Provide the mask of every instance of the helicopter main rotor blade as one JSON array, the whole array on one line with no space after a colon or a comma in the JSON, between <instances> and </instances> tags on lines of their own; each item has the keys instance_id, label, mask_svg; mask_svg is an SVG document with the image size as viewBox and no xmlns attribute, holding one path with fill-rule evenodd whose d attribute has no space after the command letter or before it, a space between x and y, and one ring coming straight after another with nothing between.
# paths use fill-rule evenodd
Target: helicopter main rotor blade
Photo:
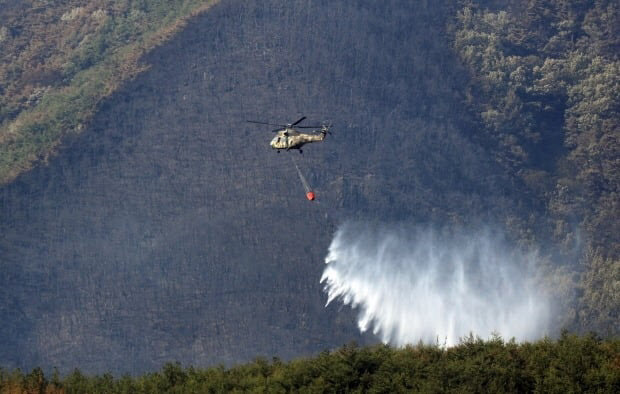
<instances>
[{"instance_id":1,"label":"helicopter main rotor blade","mask_svg":"<svg viewBox=\"0 0 620 394\"><path fill-rule=\"evenodd\" d=\"M251 123L262 124L276 126L282 127L286 127L286 125L279 124L275 124L266 122L262 122L258 121L247 120L247 122Z\"/></svg>"},{"instance_id":2,"label":"helicopter main rotor blade","mask_svg":"<svg viewBox=\"0 0 620 394\"><path fill-rule=\"evenodd\" d=\"M290 125L294 126L298 124L304 120L305 118L306 120L306 116L304 116L298 120Z\"/></svg>"},{"instance_id":3,"label":"helicopter main rotor blade","mask_svg":"<svg viewBox=\"0 0 620 394\"><path fill-rule=\"evenodd\" d=\"M313 128L317 129L318 127L319 129L323 126L298 126L295 128L304 128L308 129L309 128Z\"/></svg>"}]
</instances>

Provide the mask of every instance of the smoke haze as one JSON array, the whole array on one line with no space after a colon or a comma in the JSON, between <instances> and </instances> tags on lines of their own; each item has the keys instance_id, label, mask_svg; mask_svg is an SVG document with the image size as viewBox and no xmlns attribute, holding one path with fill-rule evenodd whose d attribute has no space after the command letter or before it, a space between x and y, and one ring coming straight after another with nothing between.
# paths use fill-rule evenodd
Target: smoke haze
<instances>
[{"instance_id":1,"label":"smoke haze","mask_svg":"<svg viewBox=\"0 0 620 394\"><path fill-rule=\"evenodd\" d=\"M327 265L321 279L328 297L327 305L336 299L359 310L358 324L361 331L371 330L384 342L400 346L420 342L454 345L463 337L472 333L484 338L496 333L505 338L527 340L539 338L546 333L549 313L549 304L544 294L534 286L535 256L525 254L507 244L501 237L487 232L454 231L449 235L423 228L385 227L349 223L339 227L333 239L325 261Z\"/></svg>"}]
</instances>

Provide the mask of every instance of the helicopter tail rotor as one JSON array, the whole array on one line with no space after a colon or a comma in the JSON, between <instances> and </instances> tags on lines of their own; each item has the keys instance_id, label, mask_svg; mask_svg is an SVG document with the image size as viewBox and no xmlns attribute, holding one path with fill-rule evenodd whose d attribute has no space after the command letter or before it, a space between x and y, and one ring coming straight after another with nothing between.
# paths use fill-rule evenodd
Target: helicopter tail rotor
<instances>
[{"instance_id":1,"label":"helicopter tail rotor","mask_svg":"<svg viewBox=\"0 0 620 394\"><path fill-rule=\"evenodd\" d=\"M329 130L331 128L333 124L330 122L324 122L321 126L321 132L323 132L330 135L333 135L333 132Z\"/></svg>"}]
</instances>

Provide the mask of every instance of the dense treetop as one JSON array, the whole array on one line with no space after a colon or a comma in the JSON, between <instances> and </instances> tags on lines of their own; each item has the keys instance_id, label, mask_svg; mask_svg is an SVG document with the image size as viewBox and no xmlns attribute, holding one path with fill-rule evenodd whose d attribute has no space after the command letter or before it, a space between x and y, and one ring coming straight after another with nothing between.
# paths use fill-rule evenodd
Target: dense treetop
<instances>
[{"instance_id":1,"label":"dense treetop","mask_svg":"<svg viewBox=\"0 0 620 394\"><path fill-rule=\"evenodd\" d=\"M620 340L603 341L592 336L581 337L565 335L556 341L547 339L532 343L517 344L513 341L506 342L498 337L486 341L470 336L453 348L445 349L440 346L418 345L396 350L387 346L359 347L353 344L331 351L326 351L312 358L283 362L275 358L271 361L260 358L253 362L229 368L219 367L204 369L192 367L183 368L179 363L167 363L160 371L133 377L128 376L116 377L109 374L87 376L77 370L61 379L56 372L49 378L38 368L27 374L18 371L0 371L0 392L91 393L188 393L255 392L283 393L290 392L352 392L385 393L414 392L499 392L503 393L530 392L550 393L581 392L615 393L620 389Z\"/></svg>"}]
</instances>

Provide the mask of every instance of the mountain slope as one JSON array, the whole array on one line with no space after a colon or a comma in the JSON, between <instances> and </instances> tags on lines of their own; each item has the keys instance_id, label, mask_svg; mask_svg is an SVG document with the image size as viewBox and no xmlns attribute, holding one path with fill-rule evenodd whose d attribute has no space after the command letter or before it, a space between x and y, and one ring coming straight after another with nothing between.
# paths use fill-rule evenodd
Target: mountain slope
<instances>
[{"instance_id":1,"label":"mountain slope","mask_svg":"<svg viewBox=\"0 0 620 394\"><path fill-rule=\"evenodd\" d=\"M2 319L1 338L20 338L2 343L3 364L57 366L64 370L79 364L85 370L145 371L171 359L200 364L246 360L259 354L289 357L329 348L358 337L350 312L325 309L319 281L323 258L334 224L351 217L392 218L439 222L479 220L509 208L503 177L463 133L458 87L461 75L450 48L440 39L447 12L399 1L387 4L334 2L268 2L258 6L230 0L194 20L172 41L145 57L152 68L102 104L90 127L67 143L48 166L37 168L2 189ZM246 119L289 121L302 113L315 121L330 119L334 124L335 137L308 147L298 161L318 194L319 204L307 203L289 158L268 149L269 130L244 123Z\"/></svg>"}]
</instances>

